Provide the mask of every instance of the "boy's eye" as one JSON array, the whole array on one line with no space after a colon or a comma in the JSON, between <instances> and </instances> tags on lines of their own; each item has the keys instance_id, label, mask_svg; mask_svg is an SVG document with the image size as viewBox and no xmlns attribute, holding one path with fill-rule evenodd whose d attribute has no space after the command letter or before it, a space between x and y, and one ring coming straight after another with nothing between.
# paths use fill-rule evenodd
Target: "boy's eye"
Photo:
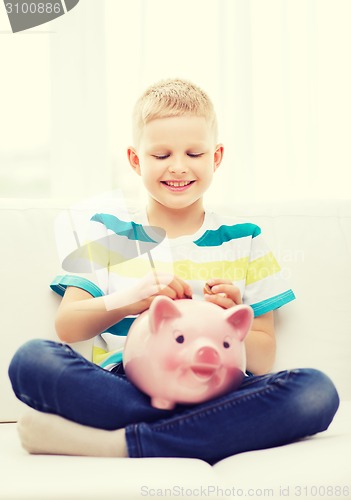
<instances>
[{"instance_id":1,"label":"boy's eye","mask_svg":"<svg viewBox=\"0 0 351 500\"><path fill-rule=\"evenodd\" d=\"M154 158L160 160L165 159L169 157L169 155L152 155Z\"/></svg>"},{"instance_id":2,"label":"boy's eye","mask_svg":"<svg viewBox=\"0 0 351 500\"><path fill-rule=\"evenodd\" d=\"M202 153L188 153L188 156L193 158L197 158L202 156L204 154Z\"/></svg>"}]
</instances>

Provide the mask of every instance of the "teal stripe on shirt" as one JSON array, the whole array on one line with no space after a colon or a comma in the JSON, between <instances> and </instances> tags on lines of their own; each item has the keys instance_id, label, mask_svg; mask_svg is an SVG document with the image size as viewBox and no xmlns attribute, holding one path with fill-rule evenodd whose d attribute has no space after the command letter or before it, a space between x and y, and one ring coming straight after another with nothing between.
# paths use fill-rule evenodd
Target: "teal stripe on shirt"
<instances>
[{"instance_id":1,"label":"teal stripe on shirt","mask_svg":"<svg viewBox=\"0 0 351 500\"><path fill-rule=\"evenodd\" d=\"M83 289L84 290L91 294L94 298L97 297L103 296L104 294L100 288L92 282L86 278L72 275L59 275L54 279L50 285L50 288L61 296L63 296L68 286L71 286ZM126 317L114 325L110 326L104 333L106 332L110 333L114 335L126 336L127 335L131 325L134 321L136 317Z\"/></svg>"},{"instance_id":2,"label":"teal stripe on shirt","mask_svg":"<svg viewBox=\"0 0 351 500\"><path fill-rule=\"evenodd\" d=\"M254 224L250 223L244 223L240 224L236 224L231 226L223 225L215 230L208 230L197 240L193 242L198 246L204 247L219 246L226 242L237 239L250 236L254 238L259 235L261 231L260 227Z\"/></svg>"},{"instance_id":3,"label":"teal stripe on shirt","mask_svg":"<svg viewBox=\"0 0 351 500\"><path fill-rule=\"evenodd\" d=\"M71 286L83 289L89 293L94 297L99 297L104 295L103 291L95 284L86 278L73 275L57 275L50 285L50 288L61 296L63 296L68 286Z\"/></svg>"},{"instance_id":4,"label":"teal stripe on shirt","mask_svg":"<svg viewBox=\"0 0 351 500\"><path fill-rule=\"evenodd\" d=\"M254 304L250 304L254 312L254 317L260 316L272 310L278 309L280 307L295 299L295 295L292 290L288 290L271 298L270 298Z\"/></svg>"},{"instance_id":5,"label":"teal stripe on shirt","mask_svg":"<svg viewBox=\"0 0 351 500\"><path fill-rule=\"evenodd\" d=\"M148 236L141 224L138 224L132 221L127 222L122 220L115 216L110 214L102 214L96 214L90 219L93 221L99 222L103 224L106 228L114 232L115 234L127 236L129 239L142 241L144 242L157 243Z\"/></svg>"}]
</instances>

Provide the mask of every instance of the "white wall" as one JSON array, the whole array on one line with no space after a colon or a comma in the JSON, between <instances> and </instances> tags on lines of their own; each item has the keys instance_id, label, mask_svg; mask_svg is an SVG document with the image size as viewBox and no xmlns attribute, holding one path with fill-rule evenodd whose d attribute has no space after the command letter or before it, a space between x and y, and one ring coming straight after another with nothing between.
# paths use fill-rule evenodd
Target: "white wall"
<instances>
[{"instance_id":1,"label":"white wall","mask_svg":"<svg viewBox=\"0 0 351 500\"><path fill-rule=\"evenodd\" d=\"M348 171L351 165L350 141L351 125L351 72L349 63L351 4L348 0L82 0L72 11L50 23L16 34L11 33L4 8L0 7L0 43L1 65L0 92L0 196L88 196L94 192L122 188L129 194L140 194L139 180L128 168L125 152L130 140L130 113L135 100L144 88L158 79L176 76L192 79L208 92L216 105L220 127L220 139L226 146L224 161L216 176L209 200L260 199L349 198Z\"/></svg>"}]
</instances>

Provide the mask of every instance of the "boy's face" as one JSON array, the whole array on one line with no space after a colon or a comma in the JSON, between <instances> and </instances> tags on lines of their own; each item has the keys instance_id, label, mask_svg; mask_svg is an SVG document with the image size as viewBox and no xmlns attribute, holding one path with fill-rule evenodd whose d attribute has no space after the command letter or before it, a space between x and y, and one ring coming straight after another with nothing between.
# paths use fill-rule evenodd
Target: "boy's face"
<instances>
[{"instance_id":1,"label":"boy's face","mask_svg":"<svg viewBox=\"0 0 351 500\"><path fill-rule=\"evenodd\" d=\"M200 200L211 183L214 172L218 167L222 159L223 151L223 145L215 145L212 129L204 117L193 116L180 116L156 119L146 124L142 133L138 149L129 148L128 155L132 167L141 177L150 197L167 208L176 209L185 208Z\"/></svg>"}]
</instances>

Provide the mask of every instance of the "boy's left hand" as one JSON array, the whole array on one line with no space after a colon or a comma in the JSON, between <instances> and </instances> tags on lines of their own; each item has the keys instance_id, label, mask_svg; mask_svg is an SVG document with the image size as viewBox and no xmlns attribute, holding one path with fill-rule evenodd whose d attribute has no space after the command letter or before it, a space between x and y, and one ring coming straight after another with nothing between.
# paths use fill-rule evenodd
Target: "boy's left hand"
<instances>
[{"instance_id":1,"label":"boy's left hand","mask_svg":"<svg viewBox=\"0 0 351 500\"><path fill-rule=\"evenodd\" d=\"M234 285L232 281L224 279L211 279L206 282L204 293L204 297L206 301L216 304L225 309L232 307L236 305L242 304L242 299L241 294L239 288ZM210 290L210 293L206 293L206 289Z\"/></svg>"}]
</instances>

